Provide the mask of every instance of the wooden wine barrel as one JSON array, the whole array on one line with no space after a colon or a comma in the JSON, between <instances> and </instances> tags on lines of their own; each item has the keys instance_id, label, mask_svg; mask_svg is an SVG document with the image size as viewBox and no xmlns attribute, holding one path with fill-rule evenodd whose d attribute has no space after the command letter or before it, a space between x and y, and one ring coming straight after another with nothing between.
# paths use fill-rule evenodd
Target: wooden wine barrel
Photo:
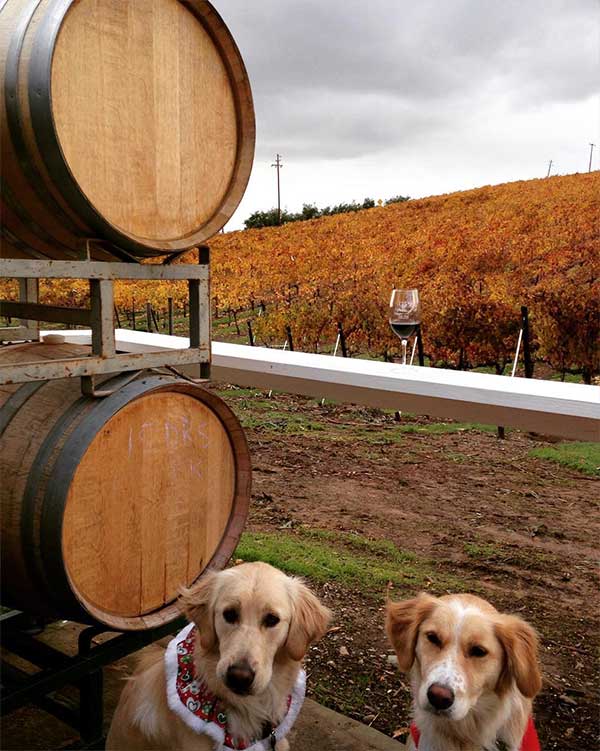
<instances>
[{"instance_id":1,"label":"wooden wine barrel","mask_svg":"<svg viewBox=\"0 0 600 751\"><path fill-rule=\"evenodd\" d=\"M238 421L222 400L204 389L176 377L144 374L102 400L81 396L79 378L0 387L0 470L2 603L30 612L107 625L120 630L146 629L170 621L180 614L175 602L179 587L194 583L208 566L221 569L229 560L245 524L249 501L251 473L247 443ZM60 359L89 353L89 348L69 344L46 345L38 343L0 348L1 362L22 362L45 358Z\"/></svg>"},{"instance_id":2,"label":"wooden wine barrel","mask_svg":"<svg viewBox=\"0 0 600 751\"><path fill-rule=\"evenodd\" d=\"M142 257L174 253L197 246L217 232L237 209L249 179L254 154L255 124L251 91L245 66L231 34L208 0L0 0L0 124L2 148L2 256L67 259L79 257L87 237L100 240L91 246L93 257L102 260L131 254Z\"/></svg>"}]
</instances>

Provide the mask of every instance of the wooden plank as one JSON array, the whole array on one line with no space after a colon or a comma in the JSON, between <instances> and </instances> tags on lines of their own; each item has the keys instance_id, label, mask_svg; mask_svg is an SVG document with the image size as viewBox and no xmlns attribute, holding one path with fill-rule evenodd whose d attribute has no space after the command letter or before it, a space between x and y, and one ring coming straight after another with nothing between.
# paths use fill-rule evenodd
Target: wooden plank
<instances>
[{"instance_id":1,"label":"wooden plank","mask_svg":"<svg viewBox=\"0 0 600 751\"><path fill-rule=\"evenodd\" d=\"M212 375L215 380L266 389L280 390L319 398L325 397L340 401L493 425L511 426L530 431L588 441L600 441L600 387L533 379L525 379L431 368L421 368L357 359L349 359L212 342ZM118 348L132 352L153 352L157 347L179 349L187 346L188 339L120 330L116 334ZM86 332L65 332L68 341L80 341Z\"/></svg>"},{"instance_id":2,"label":"wooden plank","mask_svg":"<svg viewBox=\"0 0 600 751\"><path fill-rule=\"evenodd\" d=\"M113 282L109 280L90 280L91 321L92 329L92 351L95 355L105 358L111 358L115 356L114 317L114 305Z\"/></svg>"},{"instance_id":3,"label":"wooden plank","mask_svg":"<svg viewBox=\"0 0 600 751\"><path fill-rule=\"evenodd\" d=\"M27 303L4 301L0 301L0 315L14 318L18 318L22 320L66 323L76 325L90 325L91 321L90 310L86 309L70 308L33 303Z\"/></svg>"},{"instance_id":4,"label":"wooden plank","mask_svg":"<svg viewBox=\"0 0 600 751\"><path fill-rule=\"evenodd\" d=\"M200 264L183 264L171 265L126 263L94 261L50 261L19 259L0 259L0 278L28 278L35 277L43 279L57 278L68 279L96 279L113 280L128 279L151 280L180 280L193 279L208 280L209 274L208 267Z\"/></svg>"},{"instance_id":5,"label":"wooden plank","mask_svg":"<svg viewBox=\"0 0 600 751\"><path fill-rule=\"evenodd\" d=\"M18 326L16 327L0 327L0 341L13 342L33 340L37 340L39 336L39 331L35 328L30 328L22 326Z\"/></svg>"},{"instance_id":6,"label":"wooden plank","mask_svg":"<svg viewBox=\"0 0 600 751\"><path fill-rule=\"evenodd\" d=\"M137 354L120 354L110 358L90 357L58 360L44 363L39 362L12 364L3 364L0 356L0 385L24 382L96 375L162 367L171 365L175 367L209 362L209 351L189 349L180 350L155 351ZM71 341L70 337L65 337L66 341Z\"/></svg>"}]
</instances>

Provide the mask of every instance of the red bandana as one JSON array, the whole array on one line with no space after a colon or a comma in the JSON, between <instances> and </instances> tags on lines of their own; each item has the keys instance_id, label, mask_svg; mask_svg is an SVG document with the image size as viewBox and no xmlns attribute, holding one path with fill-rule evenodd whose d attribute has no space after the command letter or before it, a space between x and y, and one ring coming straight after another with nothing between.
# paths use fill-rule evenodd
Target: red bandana
<instances>
[{"instance_id":1,"label":"red bandana","mask_svg":"<svg viewBox=\"0 0 600 751\"><path fill-rule=\"evenodd\" d=\"M521 745L520 751L542 751L534 724L533 719L530 717ZM411 735L417 749L418 749L420 737L420 732L414 722L413 722L410 729Z\"/></svg>"}]
</instances>

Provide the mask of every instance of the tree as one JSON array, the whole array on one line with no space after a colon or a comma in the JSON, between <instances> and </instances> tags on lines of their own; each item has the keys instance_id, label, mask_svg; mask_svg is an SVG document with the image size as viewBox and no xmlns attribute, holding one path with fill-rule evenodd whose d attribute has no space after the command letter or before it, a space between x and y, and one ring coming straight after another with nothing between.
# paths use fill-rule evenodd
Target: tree
<instances>
[{"instance_id":1,"label":"tree","mask_svg":"<svg viewBox=\"0 0 600 751\"><path fill-rule=\"evenodd\" d=\"M350 213L373 208L376 206L375 201L371 198L365 198L362 203L350 202L352 203L341 203L332 207L328 206L320 210L315 204L304 204L301 212L297 213L291 213L284 210L281 213L281 224L300 221L305 221L338 214ZM268 211L255 211L244 223L246 229L257 229L265 227L277 226L279 217L278 210L274 208ZM398 197L387 202L395 202L401 198ZM406 197L400 200L408 200Z\"/></svg>"}]
</instances>

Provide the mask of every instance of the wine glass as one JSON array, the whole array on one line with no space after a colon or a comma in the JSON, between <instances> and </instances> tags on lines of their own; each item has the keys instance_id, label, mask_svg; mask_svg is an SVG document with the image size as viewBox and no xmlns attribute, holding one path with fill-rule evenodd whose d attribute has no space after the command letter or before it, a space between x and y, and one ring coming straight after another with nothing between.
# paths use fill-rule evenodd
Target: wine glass
<instances>
[{"instance_id":1,"label":"wine glass","mask_svg":"<svg viewBox=\"0 0 600 751\"><path fill-rule=\"evenodd\" d=\"M389 322L393 332L401 339L403 350L403 365L406 365L407 353L407 341L410 336L414 334L421 322L421 309L418 289L394 289L391 294L390 305Z\"/></svg>"}]
</instances>

